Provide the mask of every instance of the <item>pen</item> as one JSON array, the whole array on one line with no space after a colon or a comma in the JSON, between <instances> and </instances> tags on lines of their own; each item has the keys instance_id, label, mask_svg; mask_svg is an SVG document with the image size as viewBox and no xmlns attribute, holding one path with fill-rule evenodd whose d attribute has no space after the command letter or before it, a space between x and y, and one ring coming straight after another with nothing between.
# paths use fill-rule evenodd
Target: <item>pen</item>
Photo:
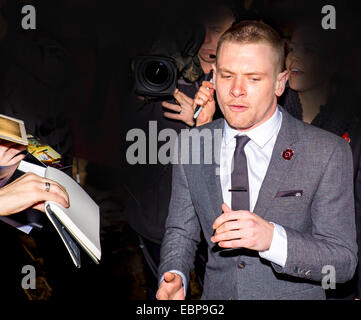
<instances>
[{"instance_id":1,"label":"pen","mask_svg":"<svg viewBox=\"0 0 361 320\"><path fill-rule=\"evenodd\" d=\"M196 119L197 119L197 118L199 115L202 109L202 106L201 105L197 105L195 109L194 116L193 118ZM210 79L210 82L213 83L213 79ZM208 86L207 89L208 90L209 90Z\"/></svg>"}]
</instances>

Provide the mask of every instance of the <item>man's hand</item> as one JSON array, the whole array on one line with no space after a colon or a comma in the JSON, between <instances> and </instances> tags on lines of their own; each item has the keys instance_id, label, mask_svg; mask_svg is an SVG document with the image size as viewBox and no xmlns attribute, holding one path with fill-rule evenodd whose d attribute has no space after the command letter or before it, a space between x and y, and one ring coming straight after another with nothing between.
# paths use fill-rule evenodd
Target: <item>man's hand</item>
<instances>
[{"instance_id":1,"label":"man's hand","mask_svg":"<svg viewBox=\"0 0 361 320\"><path fill-rule=\"evenodd\" d=\"M161 283L157 292L156 297L159 300L184 300L185 298L184 293L184 289L181 276L175 273L170 272L166 272L165 274L164 272L164 279Z\"/></svg>"},{"instance_id":2,"label":"man's hand","mask_svg":"<svg viewBox=\"0 0 361 320\"><path fill-rule=\"evenodd\" d=\"M202 106L202 109L196 120L196 126L202 125L212 121L216 109L214 97L214 87L212 83L208 81L203 81L201 86L198 91L194 99L193 109L198 105Z\"/></svg>"},{"instance_id":3,"label":"man's hand","mask_svg":"<svg viewBox=\"0 0 361 320\"><path fill-rule=\"evenodd\" d=\"M26 146L25 146L18 144L6 142L2 142L0 146L0 165L1 167L10 166L14 165L20 162L26 156L23 154L18 154L22 151L26 149Z\"/></svg>"},{"instance_id":4,"label":"man's hand","mask_svg":"<svg viewBox=\"0 0 361 320\"><path fill-rule=\"evenodd\" d=\"M176 114L169 112L164 112L164 116L171 119L183 121L183 122L192 127L195 123L193 118L194 114L193 103L193 99L192 99L177 89L176 89L174 93L174 97L178 104L173 104L166 102L162 102L162 106L173 111L179 112Z\"/></svg>"},{"instance_id":5,"label":"man's hand","mask_svg":"<svg viewBox=\"0 0 361 320\"><path fill-rule=\"evenodd\" d=\"M21 145L5 141L1 141L0 148L0 186L4 185L11 177L14 173L18 166L19 162L26 156L23 154L18 154L22 151L26 149L26 146Z\"/></svg>"},{"instance_id":6,"label":"man's hand","mask_svg":"<svg viewBox=\"0 0 361 320\"><path fill-rule=\"evenodd\" d=\"M214 235L211 239L212 242L218 242L219 247L228 248L246 248L258 251L264 251L269 249L273 238L274 226L272 224L255 214L245 210L233 211L224 203L222 206L223 214L216 219L213 225L215 231Z\"/></svg>"},{"instance_id":7,"label":"man's hand","mask_svg":"<svg viewBox=\"0 0 361 320\"><path fill-rule=\"evenodd\" d=\"M0 215L4 216L23 211L28 208L33 208L45 212L44 201L52 201L58 203L64 207L69 207L69 198L65 188L56 182L36 175L32 173L27 173L22 176L8 185L0 189ZM45 184L46 182L50 183L50 187L49 191L45 191Z\"/></svg>"}]
</instances>

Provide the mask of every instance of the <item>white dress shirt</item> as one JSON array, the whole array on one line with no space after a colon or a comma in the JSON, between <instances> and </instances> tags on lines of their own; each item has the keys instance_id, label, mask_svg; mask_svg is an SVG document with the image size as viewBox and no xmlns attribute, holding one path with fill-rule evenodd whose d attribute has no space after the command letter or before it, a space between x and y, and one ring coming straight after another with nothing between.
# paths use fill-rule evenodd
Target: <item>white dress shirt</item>
<instances>
[{"instance_id":1,"label":"white dress shirt","mask_svg":"<svg viewBox=\"0 0 361 320\"><path fill-rule=\"evenodd\" d=\"M227 191L231 188L231 174L232 163L236 142L235 136L240 135L246 135L251 139L244 148L247 160L248 176L249 182L250 210L252 213L257 201L259 192L267 171L271 158L273 150L282 122L282 113L278 107L271 118L259 126L246 132L241 132L230 127L225 119L221 148L220 161L220 177L223 200L231 209L231 192ZM275 227L270 249L258 253L263 258L284 267L287 259L287 236L283 227L271 222ZM178 270L169 270L178 274L183 278L184 293L186 293L188 283L184 274ZM162 277L160 282L164 279Z\"/></svg>"},{"instance_id":2,"label":"white dress shirt","mask_svg":"<svg viewBox=\"0 0 361 320\"><path fill-rule=\"evenodd\" d=\"M244 149L247 160L249 186L250 204L250 210L252 213L257 201L259 192L267 171L269 165L273 150L282 122L282 113L278 107L271 118L259 126L246 132L241 132L230 127L225 119L222 143L221 147L220 164L220 177L223 199L226 204L231 208L231 201L232 193L228 191L231 187L231 177L233 156L236 145L236 141L235 136L240 135L247 135L251 140L245 145ZM287 238L286 233L283 227L273 223L274 227L274 233L270 249L259 253L260 256L283 267L285 266L287 255Z\"/></svg>"}]
</instances>

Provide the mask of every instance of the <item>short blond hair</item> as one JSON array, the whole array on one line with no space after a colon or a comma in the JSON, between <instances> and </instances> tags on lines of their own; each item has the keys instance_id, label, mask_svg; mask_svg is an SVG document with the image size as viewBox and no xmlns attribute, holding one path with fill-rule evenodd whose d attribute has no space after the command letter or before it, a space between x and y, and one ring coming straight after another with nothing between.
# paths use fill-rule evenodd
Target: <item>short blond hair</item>
<instances>
[{"instance_id":1,"label":"short blond hair","mask_svg":"<svg viewBox=\"0 0 361 320\"><path fill-rule=\"evenodd\" d=\"M242 21L234 25L225 32L221 37L218 42L216 55L217 57L224 42L231 42L243 44L252 43L265 43L270 45L274 50L277 56L277 71L282 72L284 68L285 51L285 47L283 39L280 36L273 28L268 25L258 21L252 20L248 20L246 21Z\"/></svg>"}]
</instances>

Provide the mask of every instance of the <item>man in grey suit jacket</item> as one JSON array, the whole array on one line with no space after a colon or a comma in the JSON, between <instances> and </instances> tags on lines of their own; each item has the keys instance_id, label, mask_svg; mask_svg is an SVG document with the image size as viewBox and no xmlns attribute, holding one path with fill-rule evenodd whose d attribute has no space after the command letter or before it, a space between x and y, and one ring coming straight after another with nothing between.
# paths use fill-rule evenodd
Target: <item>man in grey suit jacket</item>
<instances>
[{"instance_id":1,"label":"man in grey suit jacket","mask_svg":"<svg viewBox=\"0 0 361 320\"><path fill-rule=\"evenodd\" d=\"M214 160L211 164L205 161L208 152L207 139L200 139L200 164L181 162L173 165L173 178L172 195L161 252L161 263L159 269L160 285L157 294L157 299L184 299L190 272L193 267L194 255L202 231L208 243L208 256L202 299L325 299L323 287L331 282L345 282L353 276L357 262L357 251L354 210L352 159L350 148L345 141L337 136L294 119L277 104L277 97L282 94L288 77L287 71L283 71L284 54L282 41L277 33L267 25L253 21L244 21L234 26L223 35L218 43L216 64L214 68L214 80L218 103L225 117L194 129L200 132L210 131L215 142ZM236 135L248 136L249 140L243 148L247 164L244 171L248 173L246 189L237 189L233 187L234 176L232 170L243 165L236 161ZM246 191L249 210L238 210L231 208L236 191ZM192 148L179 149L181 160L186 152L192 160ZM216 137L219 130L223 134L221 140Z\"/></svg>"}]
</instances>

